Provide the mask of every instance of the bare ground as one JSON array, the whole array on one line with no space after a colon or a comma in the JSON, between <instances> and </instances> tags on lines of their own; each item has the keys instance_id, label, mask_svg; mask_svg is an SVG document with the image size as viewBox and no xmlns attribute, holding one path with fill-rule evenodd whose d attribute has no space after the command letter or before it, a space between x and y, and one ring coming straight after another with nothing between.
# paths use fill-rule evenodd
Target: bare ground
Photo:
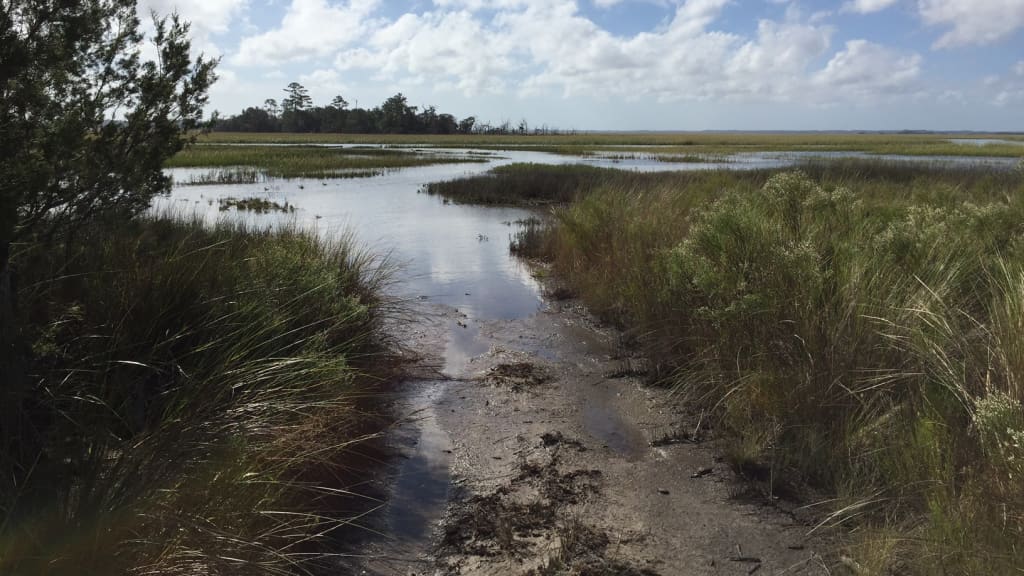
<instances>
[{"instance_id":1,"label":"bare ground","mask_svg":"<svg viewBox=\"0 0 1024 576\"><path fill-rule=\"evenodd\" d=\"M408 347L424 358L422 378L408 382L419 438L406 443L408 465L398 471L392 490L392 511L380 531L401 534L366 550L373 558L359 565L363 574L469 575L663 575L830 574L826 539L811 532L813 519L796 505L768 497L750 497L750 490L719 457L715 440L696 442L697 420L669 390L645 385L641 377L643 362L623 351L616 331L598 326L571 300L552 303L528 319L476 322L456 310L435 306L425 322L402 335ZM402 536L404 523L427 527Z\"/></svg>"}]
</instances>

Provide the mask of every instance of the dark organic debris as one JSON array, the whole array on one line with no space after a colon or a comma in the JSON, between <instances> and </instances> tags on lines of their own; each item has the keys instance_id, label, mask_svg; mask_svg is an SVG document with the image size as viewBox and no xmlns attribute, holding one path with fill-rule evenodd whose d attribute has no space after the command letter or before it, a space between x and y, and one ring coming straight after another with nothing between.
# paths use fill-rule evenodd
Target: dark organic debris
<instances>
[{"instance_id":1,"label":"dark organic debris","mask_svg":"<svg viewBox=\"0 0 1024 576\"><path fill-rule=\"evenodd\" d=\"M484 379L498 386L506 386L517 392L527 388L543 384L551 380L551 376L542 369L535 365L527 362L517 362L499 364L488 371Z\"/></svg>"},{"instance_id":2,"label":"dark organic debris","mask_svg":"<svg viewBox=\"0 0 1024 576\"><path fill-rule=\"evenodd\" d=\"M691 478L699 478L713 473L713 468L709 467L703 467L698 469L695 473L691 475Z\"/></svg>"},{"instance_id":3,"label":"dark organic debris","mask_svg":"<svg viewBox=\"0 0 1024 576\"><path fill-rule=\"evenodd\" d=\"M520 468L520 473L513 482L521 482L527 480L534 480L538 482L540 492L545 499L562 504L579 504L585 495L597 492L602 473L600 470L593 470L579 469L561 474L553 464L543 465L528 463L523 463Z\"/></svg>"},{"instance_id":4,"label":"dark organic debris","mask_svg":"<svg viewBox=\"0 0 1024 576\"><path fill-rule=\"evenodd\" d=\"M576 447L578 451L583 452L588 449L578 440L565 437L559 430L555 432L546 432L540 436L543 447L561 446L563 445Z\"/></svg>"},{"instance_id":5,"label":"dark organic debris","mask_svg":"<svg viewBox=\"0 0 1024 576\"><path fill-rule=\"evenodd\" d=\"M560 508L581 502L584 496L596 491L601 472L593 470L576 470L566 473L558 472L554 459L545 465L522 463L519 475L508 484L499 488L490 494L474 496L458 506L446 526L440 542L440 551L444 554L472 555L486 557L501 555L518 555L526 553L532 545L529 539L541 536L555 527ZM527 484L536 487L541 497L529 503L518 501L514 495L518 486Z\"/></svg>"},{"instance_id":6,"label":"dark organic debris","mask_svg":"<svg viewBox=\"0 0 1024 576\"><path fill-rule=\"evenodd\" d=\"M697 440L687 430L676 430L667 433L661 437L650 442L651 447L660 447L685 443L697 443Z\"/></svg>"},{"instance_id":7,"label":"dark organic debris","mask_svg":"<svg viewBox=\"0 0 1024 576\"><path fill-rule=\"evenodd\" d=\"M514 502L505 497L508 489L500 489L492 494L473 497L463 504L455 517L447 524L441 539L440 546L443 551L487 557L524 552L530 545L525 539L543 534L546 529L554 523L556 510L553 503L539 501L526 504Z\"/></svg>"},{"instance_id":8,"label":"dark organic debris","mask_svg":"<svg viewBox=\"0 0 1024 576\"><path fill-rule=\"evenodd\" d=\"M611 540L607 533L582 522L567 510L599 490L602 474L599 470L577 469L564 472L559 469L559 450L553 450L546 462L522 462L519 467L519 474L489 494L474 496L455 506L446 524L439 543L439 559L453 570L471 555L480 558L499 558L502 563L550 553L555 537L560 544L542 566L524 573L533 576L552 576L566 574L585 576L658 576L657 572L609 556ZM540 440L548 446L576 443L558 432L543 434Z\"/></svg>"},{"instance_id":9,"label":"dark organic debris","mask_svg":"<svg viewBox=\"0 0 1024 576\"><path fill-rule=\"evenodd\" d=\"M651 369L649 361L641 357L626 357L621 359L619 368L606 374L606 377L610 379L617 379L634 377L639 378L645 377L650 373Z\"/></svg>"},{"instance_id":10,"label":"dark organic debris","mask_svg":"<svg viewBox=\"0 0 1024 576\"><path fill-rule=\"evenodd\" d=\"M549 300L556 301L563 301L571 299L575 297L575 294L568 288L563 286L559 286L547 292L546 296Z\"/></svg>"}]
</instances>

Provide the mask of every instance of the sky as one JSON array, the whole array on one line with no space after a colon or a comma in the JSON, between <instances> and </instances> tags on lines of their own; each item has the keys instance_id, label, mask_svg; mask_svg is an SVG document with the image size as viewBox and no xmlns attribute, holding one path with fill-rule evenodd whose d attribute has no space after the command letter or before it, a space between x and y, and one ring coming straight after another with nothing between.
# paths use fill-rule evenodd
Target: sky
<instances>
[{"instance_id":1,"label":"sky","mask_svg":"<svg viewBox=\"0 0 1024 576\"><path fill-rule=\"evenodd\" d=\"M301 82L319 106L340 95L353 105L372 108L399 91L414 105L484 121L583 130L949 130L1024 131L1024 0L508 0L140 0L141 13L175 11L192 23L193 49L221 59L209 106L228 116L272 98L282 100L288 82Z\"/></svg>"}]
</instances>

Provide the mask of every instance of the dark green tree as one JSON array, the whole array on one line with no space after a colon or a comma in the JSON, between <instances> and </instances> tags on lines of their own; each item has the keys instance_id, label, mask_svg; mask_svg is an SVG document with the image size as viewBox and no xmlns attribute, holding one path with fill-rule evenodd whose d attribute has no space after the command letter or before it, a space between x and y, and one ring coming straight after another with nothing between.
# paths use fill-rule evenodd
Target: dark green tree
<instances>
[{"instance_id":1,"label":"dark green tree","mask_svg":"<svg viewBox=\"0 0 1024 576\"><path fill-rule=\"evenodd\" d=\"M455 134L458 130L458 126L454 115L443 113L438 116L435 128L434 133L439 134Z\"/></svg>"},{"instance_id":2,"label":"dark green tree","mask_svg":"<svg viewBox=\"0 0 1024 576\"><path fill-rule=\"evenodd\" d=\"M417 108L408 106L407 98L403 94L399 93L385 100L380 109L380 131L386 133L410 133L416 122L416 116Z\"/></svg>"},{"instance_id":3,"label":"dark green tree","mask_svg":"<svg viewBox=\"0 0 1024 576\"><path fill-rule=\"evenodd\" d=\"M279 128L279 120L264 108L250 107L243 110L241 114L224 119L218 119L214 128L219 131L234 132L276 132Z\"/></svg>"},{"instance_id":4,"label":"dark green tree","mask_svg":"<svg viewBox=\"0 0 1024 576\"><path fill-rule=\"evenodd\" d=\"M349 104L341 95L337 95L332 100L330 106L339 110L346 110Z\"/></svg>"},{"instance_id":5,"label":"dark green tree","mask_svg":"<svg viewBox=\"0 0 1024 576\"><path fill-rule=\"evenodd\" d=\"M269 98L264 101L264 108L269 115L273 117L277 117L280 111L278 103L275 99Z\"/></svg>"},{"instance_id":6,"label":"dark green tree","mask_svg":"<svg viewBox=\"0 0 1024 576\"><path fill-rule=\"evenodd\" d=\"M162 171L163 162L187 144L192 130L203 124L203 112L216 61L190 57L189 27L176 16L156 20L152 39L158 58L146 62L140 57L141 35L135 0L0 0L0 239L0 405L12 408L19 397L23 375L24 352L15 322L16 282L11 263L11 246L28 239L54 239L73 232L83 221L112 214L128 218L148 208L153 197L169 190L170 180ZM0 427L15 425L0 414Z\"/></svg>"},{"instance_id":7,"label":"dark green tree","mask_svg":"<svg viewBox=\"0 0 1024 576\"><path fill-rule=\"evenodd\" d=\"M282 102L282 109L285 111L301 111L309 108L312 104L312 100L306 88L297 82L291 82L284 90L288 95Z\"/></svg>"},{"instance_id":8,"label":"dark green tree","mask_svg":"<svg viewBox=\"0 0 1024 576\"><path fill-rule=\"evenodd\" d=\"M311 110L312 100L306 88L297 82L291 82L284 90L288 95L281 103L281 129L286 132L319 132L319 121L318 116L314 114L315 110Z\"/></svg>"}]
</instances>

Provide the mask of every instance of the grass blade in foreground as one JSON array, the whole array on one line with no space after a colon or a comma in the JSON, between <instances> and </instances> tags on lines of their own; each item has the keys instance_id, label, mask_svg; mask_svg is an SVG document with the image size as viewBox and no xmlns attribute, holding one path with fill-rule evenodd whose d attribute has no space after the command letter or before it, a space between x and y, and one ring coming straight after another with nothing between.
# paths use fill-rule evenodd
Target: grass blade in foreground
<instances>
[{"instance_id":1,"label":"grass blade in foreground","mask_svg":"<svg viewBox=\"0 0 1024 576\"><path fill-rule=\"evenodd\" d=\"M42 244L27 246L18 257L25 289L20 328L33 348L32 389L12 410L17 419L2 429L0 464L6 482L0 485L0 572L7 574L238 574L279 574L312 569L327 562L328 535L362 505L349 491L353 447L368 433L360 398L372 392L372 377L380 358L377 326L380 319L379 282L368 257L347 241L327 245L308 233L289 229L269 231L224 224L212 227L163 217L118 223L98 223L83 230L62 250Z\"/></svg>"}]
</instances>

